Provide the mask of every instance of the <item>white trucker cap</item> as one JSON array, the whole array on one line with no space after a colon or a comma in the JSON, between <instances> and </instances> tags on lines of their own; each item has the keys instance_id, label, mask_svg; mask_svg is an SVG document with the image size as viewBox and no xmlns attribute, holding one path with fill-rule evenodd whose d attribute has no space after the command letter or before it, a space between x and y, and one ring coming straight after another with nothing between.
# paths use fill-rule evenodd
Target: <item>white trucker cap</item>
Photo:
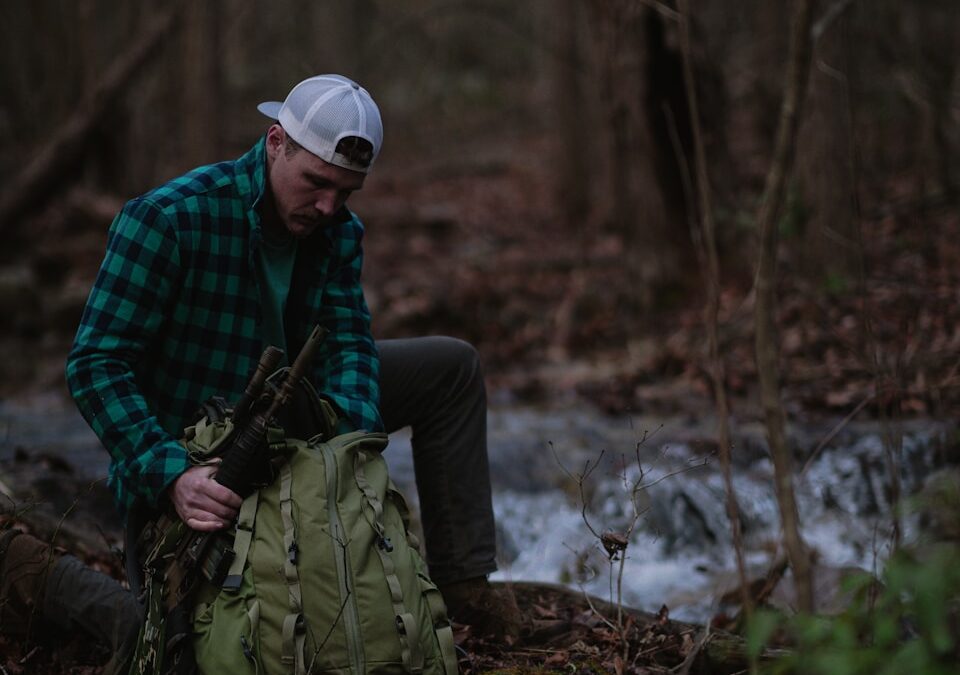
<instances>
[{"instance_id":1,"label":"white trucker cap","mask_svg":"<svg viewBox=\"0 0 960 675\"><path fill-rule=\"evenodd\" d=\"M308 151L331 164L367 174L382 147L383 131L379 109L368 92L355 82L341 75L326 74L309 78L296 85L290 92L283 103L275 101L258 104L258 110L269 118L277 120L289 136ZM352 154L348 156L336 152L337 144L345 137L359 137L369 142L373 149L370 156Z\"/></svg>"}]
</instances>

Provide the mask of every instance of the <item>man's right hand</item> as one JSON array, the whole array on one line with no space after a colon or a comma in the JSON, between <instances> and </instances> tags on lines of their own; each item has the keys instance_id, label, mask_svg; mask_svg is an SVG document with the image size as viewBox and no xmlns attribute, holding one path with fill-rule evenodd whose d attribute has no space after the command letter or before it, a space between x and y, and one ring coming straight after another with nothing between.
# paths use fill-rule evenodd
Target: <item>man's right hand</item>
<instances>
[{"instance_id":1,"label":"man's right hand","mask_svg":"<svg viewBox=\"0 0 960 675\"><path fill-rule=\"evenodd\" d=\"M192 467L178 477L168 489L169 497L182 521L192 529L200 531L213 531L225 528L234 520L243 501L241 497L212 478L219 467L213 465Z\"/></svg>"}]
</instances>

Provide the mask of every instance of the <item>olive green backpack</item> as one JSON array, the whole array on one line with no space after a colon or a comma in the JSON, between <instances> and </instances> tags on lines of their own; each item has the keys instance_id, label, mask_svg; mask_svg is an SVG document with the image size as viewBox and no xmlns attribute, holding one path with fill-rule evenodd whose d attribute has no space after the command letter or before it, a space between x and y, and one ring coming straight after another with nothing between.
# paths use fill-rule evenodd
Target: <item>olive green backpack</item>
<instances>
[{"instance_id":1,"label":"olive green backpack","mask_svg":"<svg viewBox=\"0 0 960 675\"><path fill-rule=\"evenodd\" d=\"M286 439L274 428L269 441L281 457L276 480L245 499L229 547L232 561L220 586L203 579L194 594L192 621L193 655L200 673L233 675L400 672L453 675L458 669L453 637L440 592L430 580L415 538L409 533L407 505L389 477L382 454L388 439L383 433L353 432L326 441ZM230 431L230 419L212 423L206 418L187 430L185 445L197 463L214 454L219 441ZM149 617L161 615L158 598L147 599L147 620L137 660L163 642L164 627ZM164 555L162 541L152 556Z\"/></svg>"}]
</instances>

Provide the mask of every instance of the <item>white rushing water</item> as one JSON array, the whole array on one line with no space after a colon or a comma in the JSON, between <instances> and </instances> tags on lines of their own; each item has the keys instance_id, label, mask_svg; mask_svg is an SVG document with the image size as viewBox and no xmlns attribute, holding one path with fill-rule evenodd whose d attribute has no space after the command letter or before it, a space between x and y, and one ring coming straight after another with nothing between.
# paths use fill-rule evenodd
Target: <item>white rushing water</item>
<instances>
[{"instance_id":1,"label":"white rushing water","mask_svg":"<svg viewBox=\"0 0 960 675\"><path fill-rule=\"evenodd\" d=\"M686 442L648 442L639 462L645 472L640 484L651 486L638 492L639 516L628 546L623 575L623 603L653 612L667 604L673 617L704 622L720 610L718 596L735 587L735 559L724 505L725 491L717 460L705 457ZM892 522L887 448L880 430L868 427L848 433L842 441L820 453L795 483L804 539L817 552L822 568L857 568L876 572L888 552ZM566 489L538 490L501 489L493 496L504 561L494 579L560 582L608 599L618 571L584 521L577 482L566 475ZM774 493L772 464L763 452L739 460L733 475L744 530L746 562L752 578L763 575L778 555L779 517ZM594 531L625 532L633 520L630 488L638 476L636 456L627 455L627 474L615 461L610 470L597 469L586 481L587 516ZM902 446L892 452L904 495L914 494L940 463L939 452L944 431L931 425L904 430ZM916 531L916 517L906 517L903 524L908 540ZM496 431L491 441L491 455L498 440ZM615 433L610 442L624 442ZM580 457L583 470L583 452L568 454ZM527 433L537 433L528 424Z\"/></svg>"},{"instance_id":2,"label":"white rushing water","mask_svg":"<svg viewBox=\"0 0 960 675\"><path fill-rule=\"evenodd\" d=\"M693 420L635 420L606 417L581 405L571 409L502 408L490 410L489 451L501 565L494 579L564 583L608 599L612 572L608 558L584 522L574 474L595 463L603 450L603 461L583 483L588 517L596 532L625 532L634 520L629 487L644 471L636 501L640 512L628 546L623 575L623 602L652 612L667 604L673 617L703 622L720 609L717 599L722 591L733 588L736 579L729 523L724 510L725 491L716 458L711 456L712 426L707 420L699 429ZM891 526L889 457L897 468L903 494L913 495L943 463L949 427L922 421L901 428L902 444L890 451L877 424L851 425L820 453L795 483L804 537L827 567L881 568L888 550ZM34 458L47 454L64 456L83 476L105 476L107 454L71 405L47 398L34 405L0 404L0 460L9 461L21 446ZM735 443L734 483L740 507L748 566L755 577L763 574L777 556L779 521L773 490L773 470L762 441L762 427L741 425ZM393 477L415 508L416 498L409 433L393 433L386 457ZM795 431L798 460L809 455L825 432L814 430ZM904 520L906 538L916 533L916 517ZM639 445L645 429L658 430Z\"/></svg>"}]
</instances>

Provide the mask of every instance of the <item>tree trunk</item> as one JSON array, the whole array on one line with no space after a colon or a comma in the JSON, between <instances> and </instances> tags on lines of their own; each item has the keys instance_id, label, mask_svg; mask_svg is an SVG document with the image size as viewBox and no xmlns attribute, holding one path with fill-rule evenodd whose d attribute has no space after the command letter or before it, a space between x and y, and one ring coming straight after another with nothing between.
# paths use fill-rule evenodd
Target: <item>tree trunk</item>
<instances>
[{"instance_id":1,"label":"tree trunk","mask_svg":"<svg viewBox=\"0 0 960 675\"><path fill-rule=\"evenodd\" d=\"M556 7L559 46L554 61L554 104L558 114L559 136L556 195L561 211L561 218L578 232L582 251L585 220L589 208L591 167L583 153L588 129L580 70L582 63L578 12L579 0L560 0Z\"/></svg>"},{"instance_id":2,"label":"tree trunk","mask_svg":"<svg viewBox=\"0 0 960 675\"><path fill-rule=\"evenodd\" d=\"M183 76L178 80L182 89L180 117L183 129L181 158L185 168L220 160L222 141L220 134L223 127L223 109L224 103L220 59L221 50L220 27L223 20L221 0L205 0L186 4L182 35L183 46L182 61Z\"/></svg>"},{"instance_id":3,"label":"tree trunk","mask_svg":"<svg viewBox=\"0 0 960 675\"><path fill-rule=\"evenodd\" d=\"M46 198L57 183L73 176L72 170L79 164L89 144L90 138L101 117L126 89L138 72L171 29L180 6L175 5L154 22L146 34L136 41L129 51L118 57L86 100L53 135L45 145L31 155L32 159L20 175L16 176L0 194L0 230L8 228Z\"/></svg>"},{"instance_id":4,"label":"tree trunk","mask_svg":"<svg viewBox=\"0 0 960 675\"><path fill-rule=\"evenodd\" d=\"M799 133L797 164L798 181L801 197L809 210L809 218L803 225L802 260L804 271L816 282L854 283L859 267L852 142L854 131L852 125L850 75L852 60L856 56L849 44L850 21L847 15L835 17L825 29L815 46L813 57L815 65L810 74L809 111Z\"/></svg>"},{"instance_id":5,"label":"tree trunk","mask_svg":"<svg viewBox=\"0 0 960 675\"><path fill-rule=\"evenodd\" d=\"M718 324L720 283L719 260L717 251L713 210L707 163L700 122L699 105L693 71L690 32L690 17L689 0L679 0L680 41L683 60L683 71L691 130L693 137L696 180L700 217L700 236L693 239L701 245L707 300L704 312L704 320L708 337L708 370L713 384L718 422L718 443L726 496L726 509L731 528L742 597L741 602L744 613L749 618L752 611L752 603L749 595L738 504L732 478L731 444L729 424L730 413L725 384L725 370L719 347L719 328ZM693 211L692 203L688 208Z\"/></svg>"},{"instance_id":6,"label":"tree trunk","mask_svg":"<svg viewBox=\"0 0 960 675\"><path fill-rule=\"evenodd\" d=\"M756 282L757 298L755 308L756 354L761 401L765 416L769 443L775 471L776 491L786 546L797 588L797 602L800 611L809 612L813 609L812 581L810 561L800 534L799 519L793 487L792 455L786 441L785 416L780 397L780 375L776 323L777 226L786 184L793 162L801 110L807 83L811 54L812 0L797 0L793 17L790 53L773 157L768 174L757 220L760 231L760 256Z\"/></svg>"},{"instance_id":7,"label":"tree trunk","mask_svg":"<svg viewBox=\"0 0 960 675\"><path fill-rule=\"evenodd\" d=\"M591 136L589 148L601 148L600 154L606 161L610 228L621 235L625 247L624 262L629 270L634 310L646 308L653 304L657 287L673 282L683 273L678 262L678 250L672 239L677 224L669 222L653 162L653 141L644 104L647 99L647 51L644 47L643 17L647 9L628 0L595 0L589 4L589 17L593 32L601 100L604 106L603 129ZM590 158L580 160L593 163Z\"/></svg>"}]
</instances>

